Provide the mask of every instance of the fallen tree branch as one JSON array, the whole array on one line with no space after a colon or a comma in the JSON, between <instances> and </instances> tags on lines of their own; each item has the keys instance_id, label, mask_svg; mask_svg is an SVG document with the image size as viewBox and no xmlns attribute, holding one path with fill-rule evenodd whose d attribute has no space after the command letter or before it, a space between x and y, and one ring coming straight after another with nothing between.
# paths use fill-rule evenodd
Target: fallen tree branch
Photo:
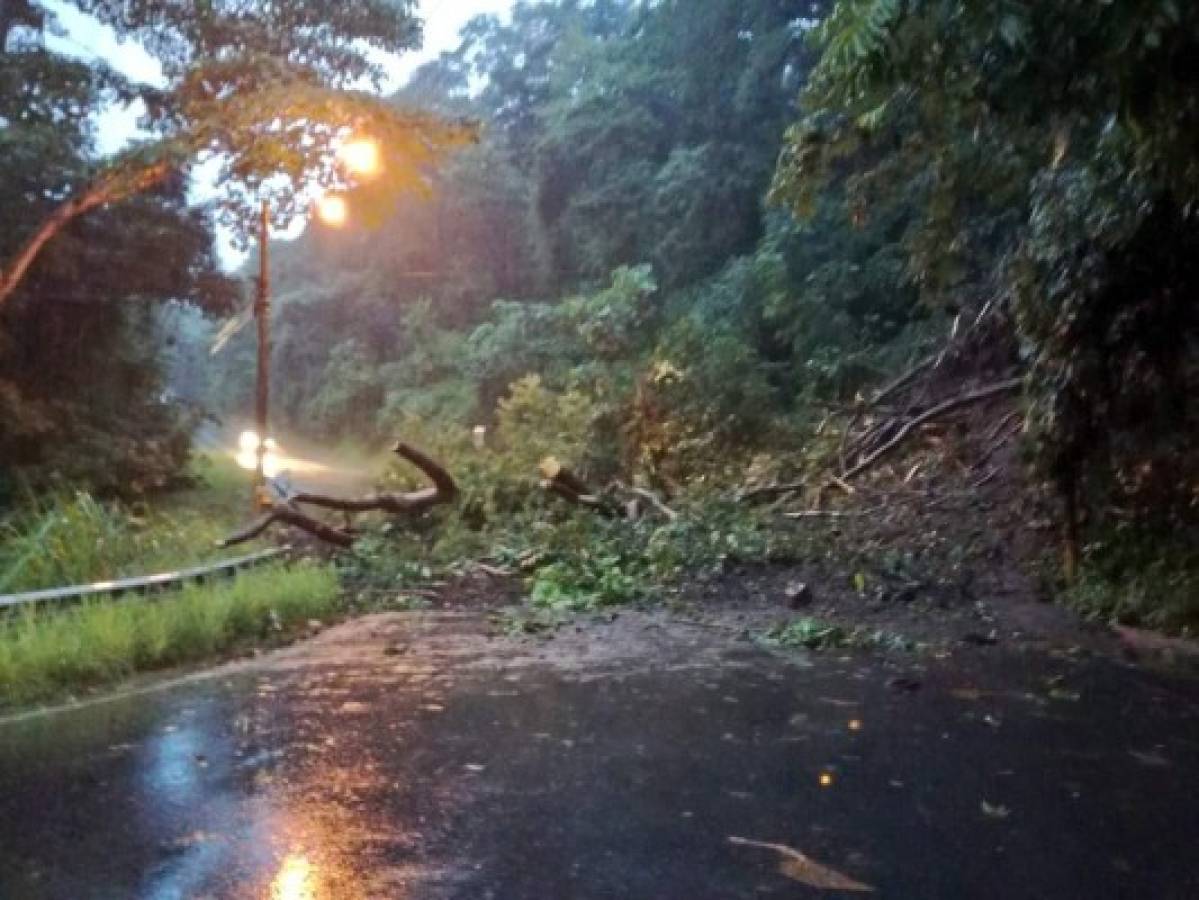
<instances>
[{"instance_id":1,"label":"fallen tree branch","mask_svg":"<svg viewBox=\"0 0 1199 900\"><path fill-rule=\"evenodd\" d=\"M933 407L903 424L887 442L840 476L842 480L847 481L867 470L897 448L918 428L927 423L965 406L1018 390L1023 384L1023 378L1012 378L967 393L943 402Z\"/></svg>"},{"instance_id":2,"label":"fallen tree branch","mask_svg":"<svg viewBox=\"0 0 1199 900\"><path fill-rule=\"evenodd\" d=\"M355 538L353 533L331 526L305 514L290 502L272 504L265 514L241 531L235 533L219 543L219 547L226 548L253 540L262 534L275 523L282 523L306 532L323 541L344 548L351 547Z\"/></svg>"},{"instance_id":3,"label":"fallen tree branch","mask_svg":"<svg viewBox=\"0 0 1199 900\"><path fill-rule=\"evenodd\" d=\"M269 483L279 501L267 504L263 515L219 544L223 548L253 540L276 523L282 523L306 532L327 543L344 548L352 546L356 536L348 525L343 529L332 526L309 515L300 509L300 503L345 513L353 513L379 511L395 514L416 515L436 505L451 502L457 493L457 486L451 475L439 464L417 449L401 441L393 448L394 452L414 465L427 475L433 483L431 487L407 493L381 493L362 498L341 498L292 490L285 479L274 479Z\"/></svg>"},{"instance_id":4,"label":"fallen tree branch","mask_svg":"<svg viewBox=\"0 0 1199 900\"><path fill-rule=\"evenodd\" d=\"M542 476L541 487L545 490L558 496L570 503L590 509L608 518L619 518L624 516L624 511L617 505L593 490L590 486L566 467L554 457L547 457L541 461L539 468Z\"/></svg>"},{"instance_id":5,"label":"fallen tree branch","mask_svg":"<svg viewBox=\"0 0 1199 900\"><path fill-rule=\"evenodd\" d=\"M608 518L622 518L632 521L640 517L640 504L644 503L671 522L679 519L679 513L670 507L659 497L648 489L629 486L620 481L614 481L603 491L597 492L554 457L546 457L539 466L542 477L541 485L543 489L560 497L575 505L586 507ZM612 494L622 494L631 499L623 505L613 498Z\"/></svg>"},{"instance_id":6,"label":"fallen tree branch","mask_svg":"<svg viewBox=\"0 0 1199 900\"><path fill-rule=\"evenodd\" d=\"M294 493L290 498L291 502L350 513L380 511L396 514L414 514L422 512L434 506L452 501L457 493L457 484L445 469L419 450L403 442L399 442L393 449L395 453L408 461L425 473L433 483L431 487L407 493L381 493L359 498L340 498L306 492Z\"/></svg>"},{"instance_id":7,"label":"fallen tree branch","mask_svg":"<svg viewBox=\"0 0 1199 900\"><path fill-rule=\"evenodd\" d=\"M619 490L645 502L669 521L676 521L679 517L679 513L670 507L659 497L651 491L642 487L628 486L618 481L611 486Z\"/></svg>"}]
</instances>

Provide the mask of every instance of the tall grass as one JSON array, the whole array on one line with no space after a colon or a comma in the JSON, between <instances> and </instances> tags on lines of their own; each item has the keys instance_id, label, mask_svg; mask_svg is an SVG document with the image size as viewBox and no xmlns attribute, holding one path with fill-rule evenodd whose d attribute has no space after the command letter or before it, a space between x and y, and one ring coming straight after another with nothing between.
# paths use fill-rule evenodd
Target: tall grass
<instances>
[{"instance_id":1,"label":"tall grass","mask_svg":"<svg viewBox=\"0 0 1199 900\"><path fill-rule=\"evenodd\" d=\"M26 499L19 509L0 523L0 593L24 591L130 576L192 565L217 557L216 540L229 532L248 509L248 478L224 458L215 457L197 462L195 487L157 500L153 506L146 504L127 505L101 502L88 494L63 492Z\"/></svg>"},{"instance_id":2,"label":"tall grass","mask_svg":"<svg viewBox=\"0 0 1199 900\"><path fill-rule=\"evenodd\" d=\"M208 658L246 640L258 639L335 611L338 593L337 578L330 567L302 564L290 568L274 567L242 574L232 581L190 587L159 599L96 602L68 610L25 611L0 622L0 703L16 705L52 698L78 689L111 683L139 671L161 668Z\"/></svg>"}]
</instances>

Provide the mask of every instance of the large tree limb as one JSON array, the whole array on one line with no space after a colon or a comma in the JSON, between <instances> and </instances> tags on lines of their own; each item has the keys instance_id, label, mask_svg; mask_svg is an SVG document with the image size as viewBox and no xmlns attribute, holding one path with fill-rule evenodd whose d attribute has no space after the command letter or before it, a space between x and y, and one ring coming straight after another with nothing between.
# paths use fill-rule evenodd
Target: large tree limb
<instances>
[{"instance_id":1,"label":"large tree limb","mask_svg":"<svg viewBox=\"0 0 1199 900\"><path fill-rule=\"evenodd\" d=\"M361 498L340 498L305 492L294 493L291 498L293 503L304 504L345 512L383 511L395 514L416 514L437 505L450 502L457 495L457 485L451 475L439 464L419 450L403 442L398 442L394 448L394 452L414 465L427 475L433 483L431 487L407 493L380 493Z\"/></svg>"},{"instance_id":2,"label":"large tree limb","mask_svg":"<svg viewBox=\"0 0 1199 900\"><path fill-rule=\"evenodd\" d=\"M983 401L1002 394L1018 390L1023 385L1023 379L1017 377L987 386L940 403L921 414L909 420L899 427L889 440L840 476L844 480L852 479L873 466L903 443L916 429L929 422L967 405Z\"/></svg>"},{"instance_id":3,"label":"large tree limb","mask_svg":"<svg viewBox=\"0 0 1199 900\"><path fill-rule=\"evenodd\" d=\"M25 241L7 266L0 270L0 307L4 304L15 291L47 243L72 221L98 207L149 189L166 179L173 168L166 162L158 162L132 174L122 172L113 174L91 185L80 194L61 203L31 236Z\"/></svg>"},{"instance_id":4,"label":"large tree limb","mask_svg":"<svg viewBox=\"0 0 1199 900\"><path fill-rule=\"evenodd\" d=\"M354 536L351 532L331 526L305 514L291 503L285 502L273 504L265 514L242 530L237 532L220 542L219 547L225 548L250 541L258 537L275 523L282 523L300 529L327 543L347 549L353 544Z\"/></svg>"},{"instance_id":5,"label":"large tree limb","mask_svg":"<svg viewBox=\"0 0 1199 900\"><path fill-rule=\"evenodd\" d=\"M342 548L350 547L356 537L349 528L337 528L308 515L300 509L300 503L347 513L375 511L412 515L420 513L433 506L452 501L458 492L456 482L443 467L419 450L401 441L395 447L393 451L423 471L433 483L431 487L407 493L381 493L362 498L342 498L310 493L292 491L282 479L276 479L270 483L282 499L269 505L261 517L221 542L222 548L243 543L258 537L275 523L282 523L300 529L326 542Z\"/></svg>"}]
</instances>

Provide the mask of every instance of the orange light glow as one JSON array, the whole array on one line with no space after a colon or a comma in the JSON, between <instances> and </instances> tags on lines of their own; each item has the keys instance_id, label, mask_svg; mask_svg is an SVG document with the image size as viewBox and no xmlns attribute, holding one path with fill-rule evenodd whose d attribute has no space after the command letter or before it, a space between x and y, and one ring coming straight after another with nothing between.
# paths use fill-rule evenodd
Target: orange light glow
<instances>
[{"instance_id":1,"label":"orange light glow","mask_svg":"<svg viewBox=\"0 0 1199 900\"><path fill-rule=\"evenodd\" d=\"M319 219L329 227L338 228L344 226L348 220L349 214L348 204L344 198L336 195L326 195L318 200L316 204L316 213Z\"/></svg>"},{"instance_id":2,"label":"orange light glow","mask_svg":"<svg viewBox=\"0 0 1199 900\"><path fill-rule=\"evenodd\" d=\"M861 720L855 719L851 719L848 724L849 730L854 731L859 731L863 728Z\"/></svg>"},{"instance_id":3,"label":"orange light glow","mask_svg":"<svg viewBox=\"0 0 1199 900\"><path fill-rule=\"evenodd\" d=\"M312 865L305 856L293 853L286 857L278 874L272 883L270 896L271 900L315 900L316 894L315 875Z\"/></svg>"},{"instance_id":4,"label":"orange light glow","mask_svg":"<svg viewBox=\"0 0 1199 900\"><path fill-rule=\"evenodd\" d=\"M346 169L353 174L361 176L371 176L377 174L381 167L380 151L379 146L374 140L367 138L360 138L351 141L342 146L339 152L339 156Z\"/></svg>"},{"instance_id":5,"label":"orange light glow","mask_svg":"<svg viewBox=\"0 0 1199 900\"><path fill-rule=\"evenodd\" d=\"M819 783L821 787L831 787L834 782L834 776L829 772L822 772L819 777Z\"/></svg>"}]
</instances>

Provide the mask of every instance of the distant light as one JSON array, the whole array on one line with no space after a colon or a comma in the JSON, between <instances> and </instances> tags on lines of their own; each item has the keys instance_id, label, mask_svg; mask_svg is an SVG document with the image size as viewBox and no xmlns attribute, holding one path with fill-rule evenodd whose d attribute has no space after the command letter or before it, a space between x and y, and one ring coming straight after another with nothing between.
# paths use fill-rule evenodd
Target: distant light
<instances>
[{"instance_id":1,"label":"distant light","mask_svg":"<svg viewBox=\"0 0 1199 900\"><path fill-rule=\"evenodd\" d=\"M851 719L848 724L849 730L854 731L860 731L863 726L861 720L855 719Z\"/></svg>"},{"instance_id":2,"label":"distant light","mask_svg":"<svg viewBox=\"0 0 1199 900\"><path fill-rule=\"evenodd\" d=\"M258 464L259 437L255 431L243 431L239 437L236 461L239 467L249 471L256 471ZM277 443L274 438L268 437L264 443L265 451L263 459L263 475L268 478L275 478L280 472L280 460Z\"/></svg>"},{"instance_id":3,"label":"distant light","mask_svg":"<svg viewBox=\"0 0 1199 900\"><path fill-rule=\"evenodd\" d=\"M377 174L381 167L379 144L371 138L358 138L347 143L340 148L339 155L342 163L350 173L361 176L369 176Z\"/></svg>"},{"instance_id":4,"label":"distant light","mask_svg":"<svg viewBox=\"0 0 1199 900\"><path fill-rule=\"evenodd\" d=\"M819 783L821 787L831 787L834 782L834 777L832 773L828 772L822 772L819 777Z\"/></svg>"},{"instance_id":5,"label":"distant light","mask_svg":"<svg viewBox=\"0 0 1199 900\"><path fill-rule=\"evenodd\" d=\"M344 226L348 220L349 216L348 204L343 197L335 195L326 195L318 200L316 204L316 213L319 219L329 227L338 228Z\"/></svg>"},{"instance_id":6,"label":"distant light","mask_svg":"<svg viewBox=\"0 0 1199 900\"><path fill-rule=\"evenodd\" d=\"M302 854L292 853L285 858L279 871L270 887L270 900L315 900L317 893L316 874L310 861Z\"/></svg>"}]
</instances>

